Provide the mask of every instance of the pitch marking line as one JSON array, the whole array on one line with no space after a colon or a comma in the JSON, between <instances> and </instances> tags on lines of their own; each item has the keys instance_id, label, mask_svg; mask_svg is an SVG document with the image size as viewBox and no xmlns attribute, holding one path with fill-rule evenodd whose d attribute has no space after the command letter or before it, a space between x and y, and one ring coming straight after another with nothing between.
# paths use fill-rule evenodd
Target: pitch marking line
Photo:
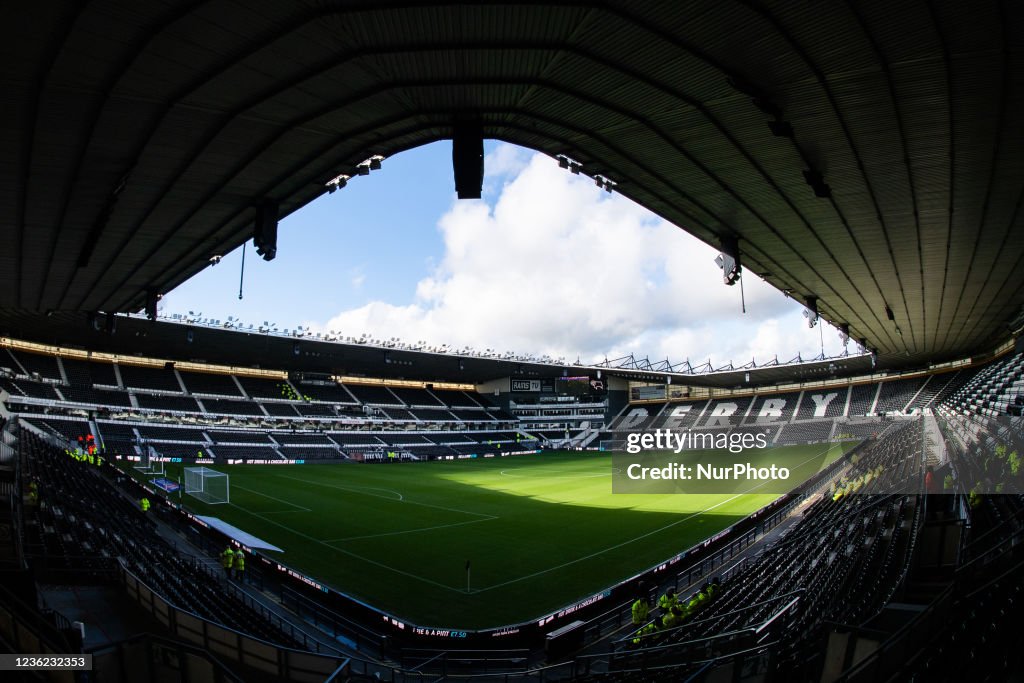
<instances>
[{"instance_id":1,"label":"pitch marking line","mask_svg":"<svg viewBox=\"0 0 1024 683\"><path fill-rule=\"evenodd\" d=\"M552 474L541 473L541 477L548 479L554 478L557 479L577 479L607 477L622 473L618 468L613 468L608 472L585 474L577 474L561 473L556 475ZM502 470L498 473L502 476L517 478L518 477L532 479L537 478L532 475L536 470L532 470L528 473L518 473L517 470Z\"/></svg>"},{"instance_id":2,"label":"pitch marking line","mask_svg":"<svg viewBox=\"0 0 1024 683\"><path fill-rule=\"evenodd\" d=\"M302 511L308 512L312 512L312 509L298 505L286 500L245 487L236 484L234 487L235 488L250 492L291 506L297 508ZM290 510L286 510L284 511L275 511L278 512L290 512Z\"/></svg>"},{"instance_id":3,"label":"pitch marking line","mask_svg":"<svg viewBox=\"0 0 1024 683\"><path fill-rule=\"evenodd\" d=\"M277 476L302 482L306 484L319 486L354 492L375 497L396 500L375 494L369 493L365 493L365 490L375 490L388 491L399 496L397 501L412 505L426 507L479 517L485 520L498 518L497 516L476 512L457 509L431 504L407 500L398 492L386 489L379 489L371 487L353 487L306 480L281 474Z\"/></svg>"},{"instance_id":4,"label":"pitch marking line","mask_svg":"<svg viewBox=\"0 0 1024 683\"><path fill-rule=\"evenodd\" d=\"M466 594L462 588L455 588L412 573L401 570L391 566L362 556L357 554L329 544L267 517L261 514L252 511L233 503L228 503L236 508L296 535L335 551L379 567L383 569L403 575L437 587L461 594Z\"/></svg>"},{"instance_id":5,"label":"pitch marking line","mask_svg":"<svg viewBox=\"0 0 1024 683\"><path fill-rule=\"evenodd\" d=\"M411 529L348 537L333 539L326 539L322 542L330 544L341 542L382 537L423 532L434 530L454 527L491 521L491 519L474 519L466 521L421 528ZM493 517L492 519L497 519L497 517Z\"/></svg>"},{"instance_id":6,"label":"pitch marking line","mask_svg":"<svg viewBox=\"0 0 1024 683\"><path fill-rule=\"evenodd\" d=\"M691 514L681 519L654 530L579 558L529 574L483 588L474 590L473 593L482 593L492 589L509 585L554 571L601 555L611 550L615 550L656 534L708 512L769 483L765 482L747 491L739 493L725 500L719 502L703 510ZM825 451L809 458L798 465L798 467L822 455L826 455L833 448L829 446Z\"/></svg>"}]
</instances>

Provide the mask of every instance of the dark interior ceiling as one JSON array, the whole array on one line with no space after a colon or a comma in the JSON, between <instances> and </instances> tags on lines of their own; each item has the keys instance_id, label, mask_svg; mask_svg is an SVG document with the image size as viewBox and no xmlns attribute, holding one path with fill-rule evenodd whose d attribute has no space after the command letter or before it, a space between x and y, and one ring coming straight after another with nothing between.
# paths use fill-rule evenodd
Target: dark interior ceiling
<instances>
[{"instance_id":1,"label":"dark interior ceiling","mask_svg":"<svg viewBox=\"0 0 1024 683\"><path fill-rule=\"evenodd\" d=\"M166 0L162 2L98 1L4 4L0 18L3 93L0 146L0 308L25 312L139 310L148 288L167 292L252 236L254 207L266 197L279 202L284 216L326 192L325 183L376 153L387 156L452 135L454 120L479 119L487 136L580 161L586 174L608 176L620 192L711 244L735 236L746 268L800 300L816 296L821 314L879 351L881 359L911 365L969 355L1006 339L1024 304L1024 49L1024 4L1013 0L596 2L580 1L425 4L387 1ZM341 192L358 192L358 178Z\"/></svg>"}]
</instances>

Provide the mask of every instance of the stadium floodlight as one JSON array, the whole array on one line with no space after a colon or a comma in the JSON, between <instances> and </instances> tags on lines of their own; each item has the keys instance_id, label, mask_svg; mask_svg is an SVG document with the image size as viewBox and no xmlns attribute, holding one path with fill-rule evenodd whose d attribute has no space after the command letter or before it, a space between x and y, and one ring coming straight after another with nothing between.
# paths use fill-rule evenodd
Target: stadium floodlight
<instances>
[{"instance_id":1,"label":"stadium floodlight","mask_svg":"<svg viewBox=\"0 0 1024 683\"><path fill-rule=\"evenodd\" d=\"M809 328L814 328L817 323L818 316L815 313L808 309L803 310L803 316L807 319Z\"/></svg>"},{"instance_id":2,"label":"stadium floodlight","mask_svg":"<svg viewBox=\"0 0 1024 683\"><path fill-rule=\"evenodd\" d=\"M804 317L808 319L808 328L814 328L818 321L819 317L817 306L817 296L807 296L805 303L806 309L804 312Z\"/></svg>"},{"instance_id":3,"label":"stadium floodlight","mask_svg":"<svg viewBox=\"0 0 1024 683\"><path fill-rule=\"evenodd\" d=\"M347 181L352 177L347 174L341 174L329 180L325 184L329 192L333 192L338 189L344 188L347 184Z\"/></svg>"},{"instance_id":4,"label":"stadium floodlight","mask_svg":"<svg viewBox=\"0 0 1024 683\"><path fill-rule=\"evenodd\" d=\"M741 266L738 243L738 239L733 236L728 236L722 239L721 244L720 254L716 257L715 262L723 272L723 280L724 284L731 286L737 283L741 277Z\"/></svg>"}]
</instances>

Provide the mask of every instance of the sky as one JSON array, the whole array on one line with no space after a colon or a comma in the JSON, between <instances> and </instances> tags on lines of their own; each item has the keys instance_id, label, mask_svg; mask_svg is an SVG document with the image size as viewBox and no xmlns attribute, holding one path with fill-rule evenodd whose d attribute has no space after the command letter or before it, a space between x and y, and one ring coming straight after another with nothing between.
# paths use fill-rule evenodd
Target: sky
<instances>
[{"instance_id":1,"label":"sky","mask_svg":"<svg viewBox=\"0 0 1024 683\"><path fill-rule=\"evenodd\" d=\"M279 223L277 259L265 263L247 243L242 300L239 296L241 247L162 298L161 315L190 312L225 321L230 316L252 324L271 323L282 329L306 328L374 338L539 355L589 363L629 356L697 365L710 361L714 367L812 357L843 352L837 330L829 326L809 329L801 306L751 273L743 272L747 313L741 313L740 287L723 285L714 249L619 194L602 191L587 176L571 174L546 155L498 141L486 143L484 194L480 201L455 198L450 140L414 149L384 161L381 169L352 179L346 187L318 199Z\"/></svg>"}]
</instances>

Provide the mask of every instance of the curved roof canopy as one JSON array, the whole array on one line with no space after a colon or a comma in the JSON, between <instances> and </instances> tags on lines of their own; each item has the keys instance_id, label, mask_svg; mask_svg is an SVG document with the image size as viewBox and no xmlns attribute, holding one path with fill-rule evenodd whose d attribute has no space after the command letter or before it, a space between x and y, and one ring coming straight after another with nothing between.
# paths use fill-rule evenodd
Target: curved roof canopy
<instances>
[{"instance_id":1,"label":"curved roof canopy","mask_svg":"<svg viewBox=\"0 0 1024 683\"><path fill-rule=\"evenodd\" d=\"M485 135L576 160L584 173L613 180L618 191L713 245L736 239L744 266L801 301L814 296L820 313L887 357L912 363L968 355L1005 339L1024 302L1024 3L997 0L594 2L582 0L424 5L389 1L168 0L160 2L97 1L24 3L6 8L0 30L4 93L0 116L0 214L4 221L0 267L0 308L29 310L139 310L149 289L165 293L253 235L254 208L266 199L279 203L282 217L327 191L325 184L375 154L387 156L452 135L456 121L479 122Z\"/></svg>"}]
</instances>

